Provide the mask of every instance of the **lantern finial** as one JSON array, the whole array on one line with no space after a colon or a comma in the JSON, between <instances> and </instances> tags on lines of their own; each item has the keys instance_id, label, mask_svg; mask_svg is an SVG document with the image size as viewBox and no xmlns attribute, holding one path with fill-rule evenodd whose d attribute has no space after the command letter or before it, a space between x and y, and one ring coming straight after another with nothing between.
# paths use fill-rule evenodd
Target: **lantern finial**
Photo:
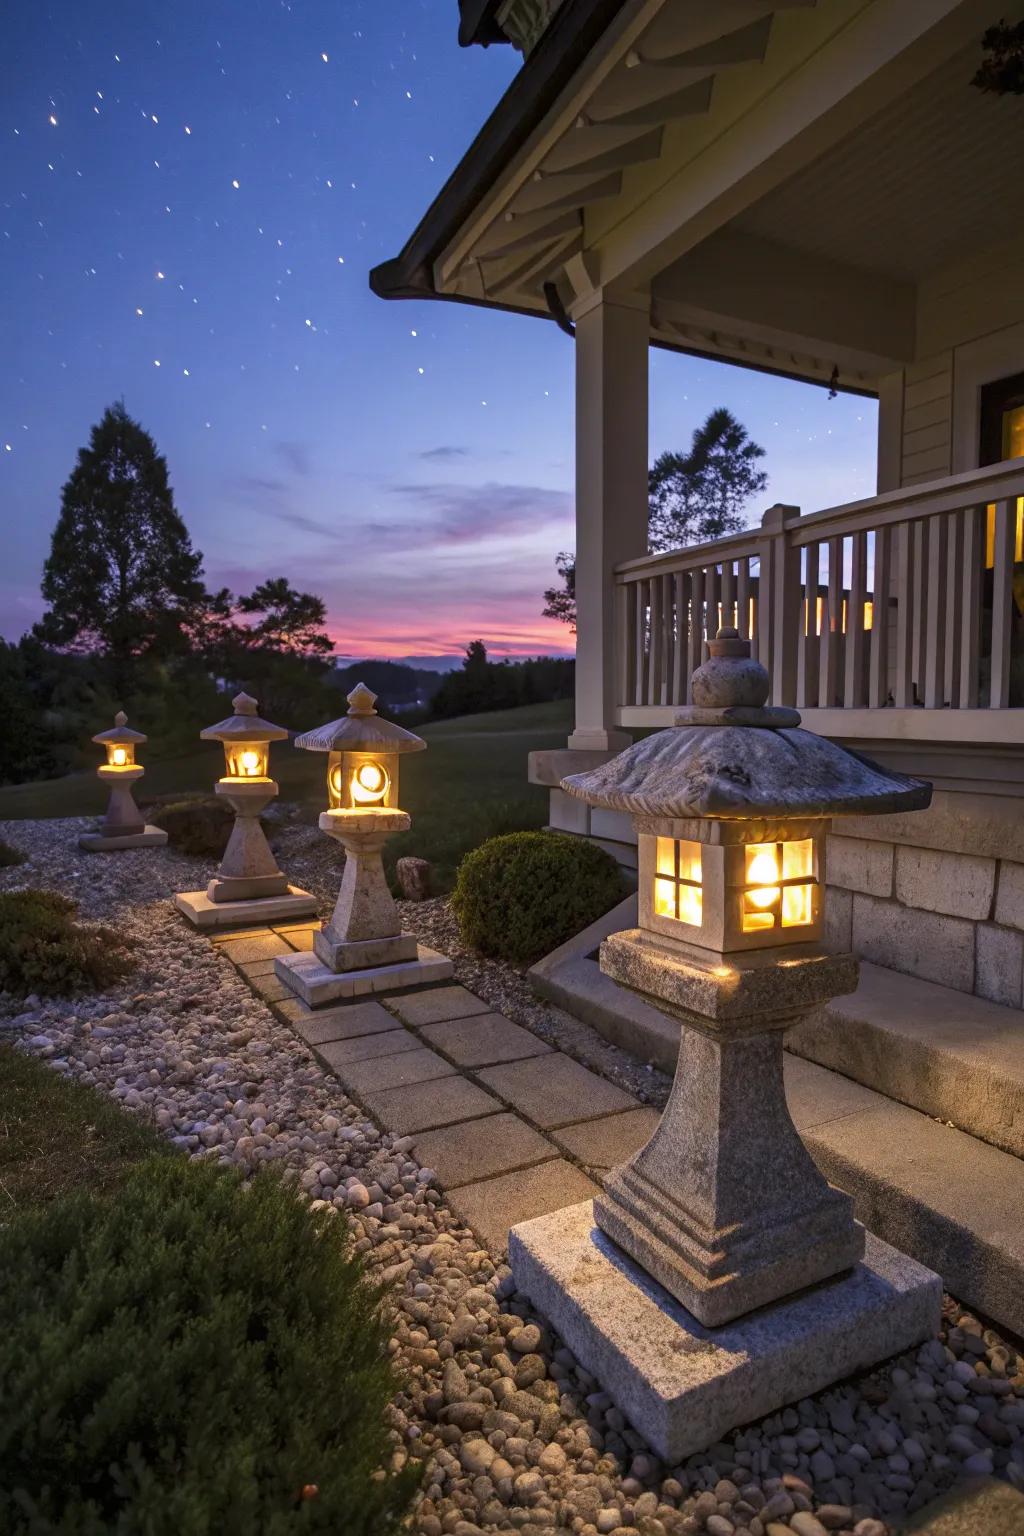
<instances>
[{"instance_id":1,"label":"lantern finial","mask_svg":"<svg viewBox=\"0 0 1024 1536\"><path fill-rule=\"evenodd\" d=\"M352 716L370 716L376 714L375 705L377 695L362 683L358 683L355 687L347 696L349 707L348 714Z\"/></svg>"},{"instance_id":2,"label":"lantern finial","mask_svg":"<svg viewBox=\"0 0 1024 1536\"><path fill-rule=\"evenodd\" d=\"M115 726L122 729L127 723L127 714L122 710L120 710L115 714L114 721Z\"/></svg>"},{"instance_id":3,"label":"lantern finial","mask_svg":"<svg viewBox=\"0 0 1024 1536\"><path fill-rule=\"evenodd\" d=\"M767 703L770 687L769 675L760 662L752 659L750 641L742 638L735 628L720 628L716 638L708 642L709 659L692 674L692 694L694 705L700 709L760 709Z\"/></svg>"},{"instance_id":4,"label":"lantern finial","mask_svg":"<svg viewBox=\"0 0 1024 1536\"><path fill-rule=\"evenodd\" d=\"M255 716L257 712L257 700L242 691L232 701L232 707L236 715L245 716Z\"/></svg>"}]
</instances>

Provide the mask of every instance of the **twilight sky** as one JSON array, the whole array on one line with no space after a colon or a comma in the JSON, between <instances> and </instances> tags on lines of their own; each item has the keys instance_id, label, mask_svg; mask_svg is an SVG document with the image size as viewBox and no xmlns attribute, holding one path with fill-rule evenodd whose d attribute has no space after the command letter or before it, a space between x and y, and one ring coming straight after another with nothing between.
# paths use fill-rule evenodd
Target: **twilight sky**
<instances>
[{"instance_id":1,"label":"twilight sky","mask_svg":"<svg viewBox=\"0 0 1024 1536\"><path fill-rule=\"evenodd\" d=\"M63 484L103 407L121 396L167 457L177 501L213 584L245 590L272 574L324 596L339 655L424 657L456 653L478 635L497 656L569 650L572 636L539 613L556 551L572 545L572 343L551 324L454 305L380 302L367 289L367 270L396 252L519 66L512 48L458 49L456 0L184 0L167 7L148 0L57 0L9 7L0 70L0 530L6 555L0 573L0 633L16 639L42 612L38 583ZM728 404L767 450L768 497L813 509L874 492L875 403L703 361L652 351L652 453L683 445L711 407Z\"/></svg>"}]
</instances>

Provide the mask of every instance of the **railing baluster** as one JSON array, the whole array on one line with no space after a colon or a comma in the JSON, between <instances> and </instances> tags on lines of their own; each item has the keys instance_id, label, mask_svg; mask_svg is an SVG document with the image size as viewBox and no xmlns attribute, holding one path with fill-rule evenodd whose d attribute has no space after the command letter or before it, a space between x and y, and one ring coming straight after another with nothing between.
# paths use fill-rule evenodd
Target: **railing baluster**
<instances>
[{"instance_id":1,"label":"railing baluster","mask_svg":"<svg viewBox=\"0 0 1024 1536\"><path fill-rule=\"evenodd\" d=\"M750 564L749 557L743 557L738 562L736 606L737 607L736 626L741 638L751 639L750 612L751 584L750 579Z\"/></svg>"},{"instance_id":2,"label":"railing baluster","mask_svg":"<svg viewBox=\"0 0 1024 1536\"><path fill-rule=\"evenodd\" d=\"M635 614L637 581L625 581L618 588L617 618L620 641L619 656L619 695L620 705L626 706L635 704L632 690L635 676L635 649L636 627Z\"/></svg>"},{"instance_id":3,"label":"railing baluster","mask_svg":"<svg viewBox=\"0 0 1024 1536\"><path fill-rule=\"evenodd\" d=\"M798 635L798 681L797 708L813 708L818 706L819 672L818 599L819 583L820 545L816 542L805 546L805 566Z\"/></svg>"},{"instance_id":4,"label":"railing baluster","mask_svg":"<svg viewBox=\"0 0 1024 1536\"><path fill-rule=\"evenodd\" d=\"M687 673L685 703L692 704L692 676L703 661L703 628L704 574L702 568L694 568L690 574L690 599L687 647Z\"/></svg>"},{"instance_id":5,"label":"railing baluster","mask_svg":"<svg viewBox=\"0 0 1024 1536\"><path fill-rule=\"evenodd\" d=\"M906 708L914 705L913 671L913 626L915 586L913 567L915 544L913 533L913 523L899 524L896 530L896 585L897 591L896 636L897 655L896 659L895 700L896 708Z\"/></svg>"},{"instance_id":6,"label":"railing baluster","mask_svg":"<svg viewBox=\"0 0 1024 1536\"><path fill-rule=\"evenodd\" d=\"M885 707L889 694L889 671L888 667L890 618L889 592L890 588L890 548L891 532L888 527L875 530L870 659L868 705L873 708Z\"/></svg>"},{"instance_id":7,"label":"railing baluster","mask_svg":"<svg viewBox=\"0 0 1024 1536\"><path fill-rule=\"evenodd\" d=\"M1016 525L1014 500L1000 500L995 507L992 626L991 643L991 679L989 704L991 708L1007 708L1009 700L1013 600L1012 584L1014 561Z\"/></svg>"},{"instance_id":8,"label":"railing baluster","mask_svg":"<svg viewBox=\"0 0 1024 1536\"><path fill-rule=\"evenodd\" d=\"M845 649L845 679L844 702L847 708L861 707L864 702L866 635L864 622L866 594L867 554L867 536L865 532L852 534L851 577L846 620Z\"/></svg>"},{"instance_id":9,"label":"railing baluster","mask_svg":"<svg viewBox=\"0 0 1024 1536\"><path fill-rule=\"evenodd\" d=\"M636 667L634 685L634 697L637 705L642 705L646 699L647 643L647 594L650 583L642 578L637 584L637 596L635 614L635 633L636 637L635 652Z\"/></svg>"},{"instance_id":10,"label":"railing baluster","mask_svg":"<svg viewBox=\"0 0 1024 1536\"><path fill-rule=\"evenodd\" d=\"M819 707L831 708L840 703L839 694L841 629L842 621L842 539L832 538L827 541L828 559L828 574L826 600L822 620L820 673L819 678Z\"/></svg>"},{"instance_id":11,"label":"railing baluster","mask_svg":"<svg viewBox=\"0 0 1024 1536\"><path fill-rule=\"evenodd\" d=\"M663 641L662 586L660 577L655 575L650 582L649 659L647 680L646 703L651 705L660 704L660 685L663 655Z\"/></svg>"},{"instance_id":12,"label":"railing baluster","mask_svg":"<svg viewBox=\"0 0 1024 1536\"><path fill-rule=\"evenodd\" d=\"M707 660L710 654L707 648L707 640L715 637L719 626L719 573L716 565L712 563L705 568L705 594L704 643L702 651L702 660Z\"/></svg>"},{"instance_id":13,"label":"railing baluster","mask_svg":"<svg viewBox=\"0 0 1024 1536\"><path fill-rule=\"evenodd\" d=\"M912 672L915 701L922 702L924 695L926 647L926 632L928 616L927 600L929 520L920 519L914 523L914 551L912 567L915 585L913 629L912 636Z\"/></svg>"},{"instance_id":14,"label":"railing baluster","mask_svg":"<svg viewBox=\"0 0 1024 1536\"><path fill-rule=\"evenodd\" d=\"M688 611L688 574L684 572L675 572L671 577L673 589L673 606L675 617L675 627L670 688L668 703L675 705L681 704L684 698L683 671L684 660L687 651Z\"/></svg>"},{"instance_id":15,"label":"railing baluster","mask_svg":"<svg viewBox=\"0 0 1024 1536\"><path fill-rule=\"evenodd\" d=\"M946 591L947 531L945 515L937 515L928 520L925 573L924 680L924 703L926 708L942 708L945 702L944 685L946 666L945 648L947 595Z\"/></svg>"},{"instance_id":16,"label":"railing baluster","mask_svg":"<svg viewBox=\"0 0 1024 1536\"><path fill-rule=\"evenodd\" d=\"M962 512L963 530L963 600L960 629L960 669L957 701L959 708L977 708L979 701L980 678L981 590L984 552L983 547L984 507L972 506Z\"/></svg>"},{"instance_id":17,"label":"railing baluster","mask_svg":"<svg viewBox=\"0 0 1024 1536\"><path fill-rule=\"evenodd\" d=\"M962 618L968 575L963 563L964 545L964 514L960 512L946 514L945 609L945 653L943 675L944 702L951 708L957 707L960 678L960 655L962 632Z\"/></svg>"},{"instance_id":18,"label":"railing baluster","mask_svg":"<svg viewBox=\"0 0 1024 1536\"><path fill-rule=\"evenodd\" d=\"M722 569L722 606L721 625L728 627L738 627L735 614L735 595L736 587L733 561L728 559L723 562Z\"/></svg>"}]
</instances>

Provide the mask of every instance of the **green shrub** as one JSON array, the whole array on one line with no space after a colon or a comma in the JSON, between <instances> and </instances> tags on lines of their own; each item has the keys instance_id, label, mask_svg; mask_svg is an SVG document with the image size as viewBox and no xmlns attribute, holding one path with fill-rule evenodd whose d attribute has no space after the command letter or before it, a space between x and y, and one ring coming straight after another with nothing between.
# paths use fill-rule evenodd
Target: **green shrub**
<instances>
[{"instance_id":1,"label":"green shrub","mask_svg":"<svg viewBox=\"0 0 1024 1536\"><path fill-rule=\"evenodd\" d=\"M220 860L223 856L234 821L234 813L224 799L197 799L176 801L160 806L153 817L154 824L167 831L169 843L179 851L193 857Z\"/></svg>"},{"instance_id":2,"label":"green shrub","mask_svg":"<svg viewBox=\"0 0 1024 1536\"><path fill-rule=\"evenodd\" d=\"M0 867L11 867L19 865L25 862L25 855L19 850L0 837Z\"/></svg>"},{"instance_id":3,"label":"green shrub","mask_svg":"<svg viewBox=\"0 0 1024 1536\"><path fill-rule=\"evenodd\" d=\"M589 925L626 895L625 881L617 864L606 851L587 841L559 834L526 831L493 838L466 856L461 864L452 901L464 940L485 955L521 963L532 963Z\"/></svg>"},{"instance_id":4,"label":"green shrub","mask_svg":"<svg viewBox=\"0 0 1024 1536\"><path fill-rule=\"evenodd\" d=\"M0 894L0 988L18 994L64 995L107 987L125 974L130 967L128 939L108 927L82 926L72 918L77 904L56 892L29 888Z\"/></svg>"},{"instance_id":5,"label":"green shrub","mask_svg":"<svg viewBox=\"0 0 1024 1536\"><path fill-rule=\"evenodd\" d=\"M245 1190L236 1174L175 1158L156 1158L139 1165L114 1199L80 1193L19 1217L0 1233L0 1313L5 1319L0 1355L0 1529L13 1533L58 1532L84 1536L275 1536L293 1531L385 1536L397 1531L416 1486L416 1470L380 1476L390 1449L383 1416L397 1385L388 1358L380 1292L368 1283L341 1219L311 1213L276 1178L263 1173Z\"/></svg>"}]
</instances>

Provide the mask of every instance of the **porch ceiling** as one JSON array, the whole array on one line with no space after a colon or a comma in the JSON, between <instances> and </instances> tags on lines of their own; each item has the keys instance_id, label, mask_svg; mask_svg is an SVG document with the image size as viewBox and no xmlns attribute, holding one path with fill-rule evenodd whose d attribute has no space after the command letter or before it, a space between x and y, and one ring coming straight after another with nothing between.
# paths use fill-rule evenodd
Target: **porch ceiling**
<instances>
[{"instance_id":1,"label":"porch ceiling","mask_svg":"<svg viewBox=\"0 0 1024 1536\"><path fill-rule=\"evenodd\" d=\"M969 83L978 63L978 49L963 50L847 138L736 219L731 228L796 248L805 253L903 281L915 281L985 245L1008 239L1024 228L1024 179L1019 168L1024 145L1024 107L1019 98L981 93Z\"/></svg>"}]
</instances>

